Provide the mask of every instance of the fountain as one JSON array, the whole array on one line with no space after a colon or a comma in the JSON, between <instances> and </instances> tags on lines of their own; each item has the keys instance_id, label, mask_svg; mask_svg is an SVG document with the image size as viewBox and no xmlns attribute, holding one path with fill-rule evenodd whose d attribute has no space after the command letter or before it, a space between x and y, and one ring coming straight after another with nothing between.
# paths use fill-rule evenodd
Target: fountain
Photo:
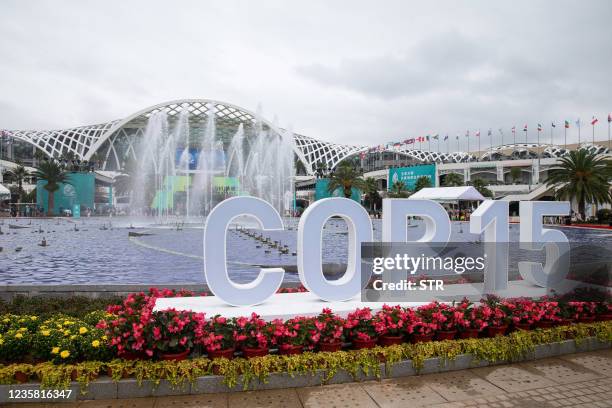
<instances>
[{"instance_id":1,"label":"fountain","mask_svg":"<svg viewBox=\"0 0 612 408\"><path fill-rule=\"evenodd\" d=\"M265 126L259 115L253 123L240 123L226 147L218 134L215 106L209 105L204 127L190 126L190 113L186 108L178 113L175 120L169 118L166 112L160 111L150 116L142 139L135 150L138 163L132 176L131 211L134 214L155 216L157 223L167 225L175 222L178 215L187 220L207 215L217 203L228 197L238 195L249 195L259 197L270 203L284 216L292 209L293 196L294 166L293 134L289 131L281 133ZM184 193L183 206L177 194Z\"/></svg>"}]
</instances>

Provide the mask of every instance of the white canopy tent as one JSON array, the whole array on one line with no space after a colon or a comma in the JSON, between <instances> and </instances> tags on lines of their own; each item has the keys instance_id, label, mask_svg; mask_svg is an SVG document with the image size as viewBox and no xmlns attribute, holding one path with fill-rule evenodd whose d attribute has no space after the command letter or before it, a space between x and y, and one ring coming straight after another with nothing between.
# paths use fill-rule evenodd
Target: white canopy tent
<instances>
[{"instance_id":1,"label":"white canopy tent","mask_svg":"<svg viewBox=\"0 0 612 408\"><path fill-rule=\"evenodd\" d=\"M446 187L424 188L413 194L408 199L425 199L437 201L482 201L486 198L481 194L473 186L464 186L462 187Z\"/></svg>"},{"instance_id":2,"label":"white canopy tent","mask_svg":"<svg viewBox=\"0 0 612 408\"><path fill-rule=\"evenodd\" d=\"M0 198L9 197L10 197L11 194L9 189L4 186L5 185L0 184Z\"/></svg>"}]
</instances>

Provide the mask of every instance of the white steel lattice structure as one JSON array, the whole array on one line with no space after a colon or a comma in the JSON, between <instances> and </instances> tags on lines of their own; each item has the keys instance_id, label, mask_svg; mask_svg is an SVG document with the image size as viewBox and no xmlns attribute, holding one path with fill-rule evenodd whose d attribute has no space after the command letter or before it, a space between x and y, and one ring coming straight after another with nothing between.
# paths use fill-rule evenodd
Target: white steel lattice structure
<instances>
[{"instance_id":1,"label":"white steel lattice structure","mask_svg":"<svg viewBox=\"0 0 612 408\"><path fill-rule=\"evenodd\" d=\"M148 118L156 112L166 111L170 122L176 119L177 115L186 108L189 112L190 126L194 128L203 127L207 119L209 110L214 106L217 124L217 137L226 142L234 133L240 123L246 128L254 128L259 115L229 103L205 99L185 99L158 104L144 109L125 118L95 125L56 130L4 130L1 134L27 142L51 157L71 156L81 160L100 160L104 170L121 170L129 158L137 159L135 145L143 136ZM294 134L294 151L308 173L312 175L319 165L331 171L342 161L360 154L388 152L407 157L417 162L458 163L475 161L477 157L465 152L454 152L444 153L413 149L408 149L407 145L379 150L361 146L344 145L327 142L303 135ZM538 146L533 144L500 146L482 155L481 159L500 160L509 156L509 150L511 158L522 158L531 156ZM540 148L546 157L559 157L566 154L566 150L557 146L541 144ZM270 122L260 118L261 126L269 131L284 134L283 130L277 128ZM609 150L601 146L586 145L581 148L605 154Z\"/></svg>"},{"instance_id":2,"label":"white steel lattice structure","mask_svg":"<svg viewBox=\"0 0 612 408\"><path fill-rule=\"evenodd\" d=\"M356 154L367 151L368 147L364 146L359 146L341 145L323 141L306 136L295 134L295 144L297 148L303 156L303 160L307 167L307 171L312 175L317 165L321 164L328 169L332 169L336 167L338 163L347 158Z\"/></svg>"}]
</instances>

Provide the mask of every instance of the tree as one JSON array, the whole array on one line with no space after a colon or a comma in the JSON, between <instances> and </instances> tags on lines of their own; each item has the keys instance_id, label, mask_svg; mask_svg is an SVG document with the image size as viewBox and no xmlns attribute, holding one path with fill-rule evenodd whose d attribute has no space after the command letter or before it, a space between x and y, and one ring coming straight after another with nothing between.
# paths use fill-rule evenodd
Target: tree
<instances>
[{"instance_id":1,"label":"tree","mask_svg":"<svg viewBox=\"0 0 612 408\"><path fill-rule=\"evenodd\" d=\"M598 204L612 203L612 196L610 190L610 184L612 177L612 160L589 152L585 150L569 151L569 154L559 159L559 166L549 170L547 185L555 187L555 198L559 200L575 200L578 204L578 211L585 220L585 208L587 202Z\"/></svg>"},{"instance_id":2,"label":"tree","mask_svg":"<svg viewBox=\"0 0 612 408\"><path fill-rule=\"evenodd\" d=\"M450 173L445 175L443 185L447 187L453 187L462 186L464 185L464 181L463 176L457 173Z\"/></svg>"},{"instance_id":3,"label":"tree","mask_svg":"<svg viewBox=\"0 0 612 408\"><path fill-rule=\"evenodd\" d=\"M488 197L493 198L493 194L491 190L490 190L485 186L487 186L486 182L483 179L477 178L471 183L476 190L480 192L484 197Z\"/></svg>"},{"instance_id":4,"label":"tree","mask_svg":"<svg viewBox=\"0 0 612 408\"><path fill-rule=\"evenodd\" d=\"M417 192L424 188L427 188L432 186L430 178L427 176L421 176L416 180L415 185L415 190L413 191Z\"/></svg>"},{"instance_id":5,"label":"tree","mask_svg":"<svg viewBox=\"0 0 612 408\"><path fill-rule=\"evenodd\" d=\"M522 175L522 170L518 167L512 167L510 170L510 174L512 181L513 184L516 184L516 181L520 179Z\"/></svg>"},{"instance_id":6,"label":"tree","mask_svg":"<svg viewBox=\"0 0 612 408\"><path fill-rule=\"evenodd\" d=\"M364 192L366 196L366 199L368 203L370 211L373 211L373 205L380 200L380 196L378 192L378 187L376 179L372 178L373 177L369 177L365 179Z\"/></svg>"},{"instance_id":7,"label":"tree","mask_svg":"<svg viewBox=\"0 0 612 408\"><path fill-rule=\"evenodd\" d=\"M336 169L335 171L330 174L329 178L328 191L332 194L337 188L342 188L345 198L350 198L352 194L352 187L365 191L365 182L358 170L353 167L350 163L341 163Z\"/></svg>"},{"instance_id":8,"label":"tree","mask_svg":"<svg viewBox=\"0 0 612 408\"><path fill-rule=\"evenodd\" d=\"M402 181L397 181L393 183L393 184L390 191L389 190L388 196L392 198L405 198L409 196L409 193L408 193L406 184Z\"/></svg>"},{"instance_id":9,"label":"tree","mask_svg":"<svg viewBox=\"0 0 612 408\"><path fill-rule=\"evenodd\" d=\"M30 177L30 174L24 166L19 163L16 168L7 172L12 181L17 184L18 204L23 198L24 192L23 187L23 183L26 178Z\"/></svg>"},{"instance_id":10,"label":"tree","mask_svg":"<svg viewBox=\"0 0 612 408\"><path fill-rule=\"evenodd\" d=\"M70 184L68 180L69 179L69 175L63 166L54 160L49 160L41 163L33 175L40 180L44 180L48 183L43 188L48 191L48 210L47 212L49 216L53 216L54 200L54 194L59 188L59 184L63 183L66 184Z\"/></svg>"}]
</instances>

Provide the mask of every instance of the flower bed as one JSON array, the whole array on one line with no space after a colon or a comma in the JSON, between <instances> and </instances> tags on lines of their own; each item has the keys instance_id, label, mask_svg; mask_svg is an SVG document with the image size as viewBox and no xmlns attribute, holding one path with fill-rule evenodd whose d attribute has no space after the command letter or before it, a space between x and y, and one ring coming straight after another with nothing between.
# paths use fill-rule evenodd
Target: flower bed
<instances>
[{"instance_id":1,"label":"flower bed","mask_svg":"<svg viewBox=\"0 0 612 408\"><path fill-rule=\"evenodd\" d=\"M230 319L219 316L208 317L201 313L171 310L152 312L157 298L173 296L193 296L190 291L153 290L148 293L131 294L119 305L110 305L106 312L92 312L80 320L59 315L43 320L36 316L0 315L0 363L34 363L48 361L58 364L87 361L109 361L114 358L134 360L159 360L195 358L203 356L232 358L236 356L257 357L273 352L284 354L294 354L306 351L334 351L349 347L357 349L411 342L415 343L458 338L492 337L507 334L513 331L545 328L577 322L588 322L612 319L611 306L608 301L590 302L551 298L533 299L506 299L490 296L475 304L466 300L452 305L435 302L414 309L386 305L375 314L368 308L357 309L344 319L325 308L320 315L311 317L295 317L286 321L278 320L267 322L255 315Z\"/></svg>"},{"instance_id":2,"label":"flower bed","mask_svg":"<svg viewBox=\"0 0 612 408\"><path fill-rule=\"evenodd\" d=\"M38 379L42 388L66 389L72 380L78 382L83 393L87 391L88 384L101 374L108 373L115 383L126 377L135 378L140 385L147 379L157 386L162 379L167 380L171 386L176 387L214 373L223 376L223 383L234 388L240 379L245 390L253 381L266 382L271 373L286 373L292 376L299 374L322 375L322 381L326 382L342 369L356 379L360 374L381 376L381 362L385 362L383 370L390 371L397 362L410 360L413 368L418 372L429 358L439 358L443 361L453 361L458 355L468 354L477 360L492 362L501 361L516 361L534 352L536 346L572 339L579 345L584 339L594 336L600 341L608 343L612 342L612 321L593 323L584 323L527 331L519 330L508 335L488 338L436 341L413 344L407 343L370 349L315 353L309 352L298 355L269 355L252 359L238 358L230 360L224 358L212 360L205 358L197 358L179 361L131 360L92 361L69 364L55 364L48 362L37 364L13 364L0 367L0 384L13 384L30 379Z\"/></svg>"}]
</instances>

